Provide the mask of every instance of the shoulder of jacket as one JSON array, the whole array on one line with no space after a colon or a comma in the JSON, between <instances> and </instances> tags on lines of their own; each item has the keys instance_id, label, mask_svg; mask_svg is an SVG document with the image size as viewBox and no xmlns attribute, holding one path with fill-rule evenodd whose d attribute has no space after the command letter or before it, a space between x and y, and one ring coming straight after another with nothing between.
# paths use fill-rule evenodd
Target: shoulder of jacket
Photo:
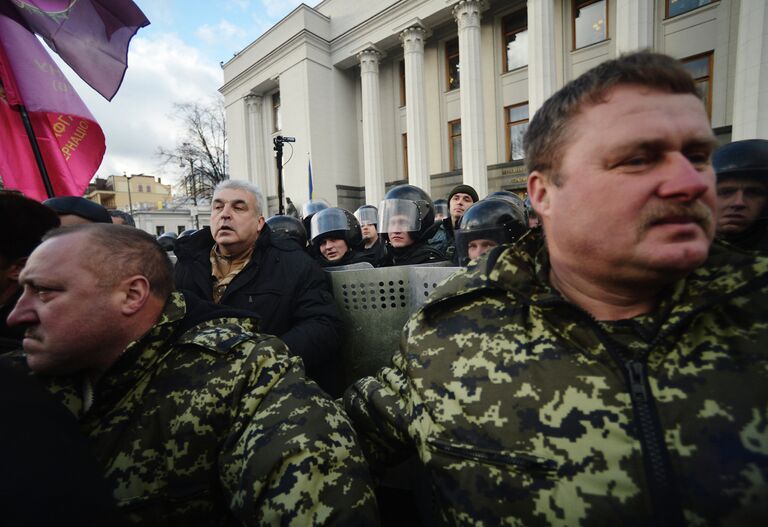
<instances>
[{"instance_id":1,"label":"shoulder of jacket","mask_svg":"<svg viewBox=\"0 0 768 527\"><path fill-rule=\"evenodd\" d=\"M244 343L249 342L259 347L266 346L275 346L273 340L279 342L275 337L257 331L257 320L252 318L222 317L224 318L215 318L199 323L183 333L174 344L183 345L192 345L222 355L230 354Z\"/></svg>"}]
</instances>

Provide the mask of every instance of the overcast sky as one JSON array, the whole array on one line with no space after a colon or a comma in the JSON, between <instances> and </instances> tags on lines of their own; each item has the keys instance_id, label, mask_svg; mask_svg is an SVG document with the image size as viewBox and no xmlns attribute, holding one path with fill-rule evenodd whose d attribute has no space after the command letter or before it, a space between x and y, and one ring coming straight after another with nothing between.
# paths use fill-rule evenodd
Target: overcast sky
<instances>
[{"instance_id":1,"label":"overcast sky","mask_svg":"<svg viewBox=\"0 0 768 527\"><path fill-rule=\"evenodd\" d=\"M174 180L180 168L173 166L163 167L155 154L159 145L172 150L181 134L171 118L173 102L207 101L216 96L224 80L220 64L228 60L300 4L299 0L134 0L150 21L150 25L140 30L130 43L127 72L120 90L110 103L83 82L60 61L61 66L104 131L106 138L106 154L96 175L104 177L125 172L130 174L143 173L162 177L165 182ZM310 0L304 3L314 6L317 2Z\"/></svg>"}]
</instances>

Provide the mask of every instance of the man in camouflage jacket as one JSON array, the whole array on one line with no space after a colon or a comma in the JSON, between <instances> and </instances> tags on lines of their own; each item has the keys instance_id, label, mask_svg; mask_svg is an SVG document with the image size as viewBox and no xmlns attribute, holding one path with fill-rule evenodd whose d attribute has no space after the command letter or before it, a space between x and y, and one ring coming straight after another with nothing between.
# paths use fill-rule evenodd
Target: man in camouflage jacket
<instances>
[{"instance_id":1,"label":"man in camouflage jacket","mask_svg":"<svg viewBox=\"0 0 768 527\"><path fill-rule=\"evenodd\" d=\"M714 176L708 159L714 146L708 120L691 81L672 58L642 52L605 63L565 87L541 108L529 127L526 160L532 167L528 189L547 236L532 231L512 247L500 247L441 286L407 325L392 366L358 382L345 393L345 404L371 463L384 467L406 458L415 449L430 478L440 519L450 525L766 525L768 514L768 261L710 246L713 236ZM547 141L555 141L555 150L542 161Z\"/></svg>"},{"instance_id":2,"label":"man in camouflage jacket","mask_svg":"<svg viewBox=\"0 0 768 527\"><path fill-rule=\"evenodd\" d=\"M376 522L376 510L365 463L353 431L341 410L312 382L305 379L299 358L290 356L281 340L257 332L257 322L237 311L172 292L171 268L166 256L149 235L138 230L116 225L94 225L53 232L31 256L20 280L25 290L8 322L26 326L25 357L29 367L74 414L92 442L95 455L103 467L122 518L135 525L265 525L364 524ZM109 273L108 261L120 261L120 270Z\"/></svg>"}]
</instances>

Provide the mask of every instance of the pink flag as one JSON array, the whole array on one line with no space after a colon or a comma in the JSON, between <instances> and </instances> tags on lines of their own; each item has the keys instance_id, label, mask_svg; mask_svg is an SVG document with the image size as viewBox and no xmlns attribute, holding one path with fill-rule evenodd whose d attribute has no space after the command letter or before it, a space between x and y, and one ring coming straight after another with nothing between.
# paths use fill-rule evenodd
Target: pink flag
<instances>
[{"instance_id":1,"label":"pink flag","mask_svg":"<svg viewBox=\"0 0 768 527\"><path fill-rule=\"evenodd\" d=\"M44 38L49 46L86 82L108 100L112 99L120 86L127 67L127 54L130 41L139 29L150 23L142 12L131 0L10 0L26 26Z\"/></svg>"},{"instance_id":2,"label":"pink flag","mask_svg":"<svg viewBox=\"0 0 768 527\"><path fill-rule=\"evenodd\" d=\"M0 175L6 188L21 190L27 196L42 200L48 197L21 118L20 106L26 107L55 195L82 195L101 162L105 151L104 133L66 78L34 35L25 28L15 16L0 5L0 108Z\"/></svg>"}]
</instances>

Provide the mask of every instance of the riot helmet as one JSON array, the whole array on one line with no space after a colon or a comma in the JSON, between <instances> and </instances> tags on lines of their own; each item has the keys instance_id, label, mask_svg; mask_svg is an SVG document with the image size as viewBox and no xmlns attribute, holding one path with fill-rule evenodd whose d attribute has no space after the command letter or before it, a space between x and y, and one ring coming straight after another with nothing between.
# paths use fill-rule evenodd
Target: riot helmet
<instances>
[{"instance_id":1,"label":"riot helmet","mask_svg":"<svg viewBox=\"0 0 768 527\"><path fill-rule=\"evenodd\" d=\"M187 236L189 236L196 233L198 229L191 228L190 229L186 229L179 234L177 238L183 238Z\"/></svg>"},{"instance_id":2,"label":"riot helmet","mask_svg":"<svg viewBox=\"0 0 768 527\"><path fill-rule=\"evenodd\" d=\"M501 190L489 194L485 199L504 199L513 203L521 205L525 207L524 201L516 194L514 192L506 190Z\"/></svg>"},{"instance_id":3,"label":"riot helmet","mask_svg":"<svg viewBox=\"0 0 768 527\"><path fill-rule=\"evenodd\" d=\"M177 237L176 233L169 231L170 232L165 232L158 237L157 240L158 244L167 252L169 251L173 251L175 247L175 241Z\"/></svg>"},{"instance_id":4,"label":"riot helmet","mask_svg":"<svg viewBox=\"0 0 768 527\"><path fill-rule=\"evenodd\" d=\"M349 249L358 249L362 243L362 236L360 224L356 217L351 213L344 209L336 207L331 207L320 211L313 215L311 221L311 226L312 242L313 246L319 246L320 242L327 238L341 239L345 241Z\"/></svg>"},{"instance_id":5,"label":"riot helmet","mask_svg":"<svg viewBox=\"0 0 768 527\"><path fill-rule=\"evenodd\" d=\"M455 233L456 251L461 265L467 265L470 259L470 242L480 240L487 240L496 245L513 242L528 230L526 215L522 203L515 203L505 198L483 199L471 207L461 219Z\"/></svg>"},{"instance_id":6,"label":"riot helmet","mask_svg":"<svg viewBox=\"0 0 768 527\"><path fill-rule=\"evenodd\" d=\"M407 232L414 242L429 238L428 234L434 230L435 209L433 201L425 191L413 185L404 184L392 188L385 196L379 207L379 231L386 241L390 241L389 232Z\"/></svg>"},{"instance_id":7,"label":"riot helmet","mask_svg":"<svg viewBox=\"0 0 768 527\"><path fill-rule=\"evenodd\" d=\"M440 199L434 200L435 212L435 221L440 221L445 218L449 216L449 207L448 200L442 198Z\"/></svg>"},{"instance_id":8,"label":"riot helmet","mask_svg":"<svg viewBox=\"0 0 768 527\"><path fill-rule=\"evenodd\" d=\"M368 225L378 226L378 210L375 206L366 204L360 207L355 211L354 215L357 219L361 226Z\"/></svg>"},{"instance_id":9,"label":"riot helmet","mask_svg":"<svg viewBox=\"0 0 768 527\"><path fill-rule=\"evenodd\" d=\"M309 235L311 232L311 219L314 214L330 207L329 203L321 198L314 200L309 200L302 205L302 221L304 225L306 233Z\"/></svg>"},{"instance_id":10,"label":"riot helmet","mask_svg":"<svg viewBox=\"0 0 768 527\"><path fill-rule=\"evenodd\" d=\"M276 215L267 219L266 223L273 233L284 235L294 240L303 248L307 246L308 239L306 230L302 221L290 215Z\"/></svg>"},{"instance_id":11,"label":"riot helmet","mask_svg":"<svg viewBox=\"0 0 768 527\"><path fill-rule=\"evenodd\" d=\"M750 178L761 179L768 182L768 140L760 139L751 139L732 142L722 146L713 152L712 161L718 182L730 178Z\"/></svg>"}]
</instances>

